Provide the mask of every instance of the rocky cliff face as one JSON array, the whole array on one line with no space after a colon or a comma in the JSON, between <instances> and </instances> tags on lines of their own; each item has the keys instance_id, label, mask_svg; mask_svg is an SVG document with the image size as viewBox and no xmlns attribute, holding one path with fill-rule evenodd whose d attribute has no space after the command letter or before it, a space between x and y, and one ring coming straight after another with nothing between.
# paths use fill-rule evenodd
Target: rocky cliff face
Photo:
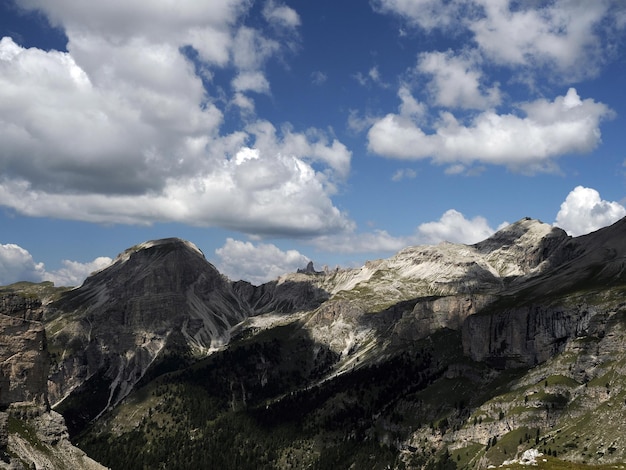
<instances>
[{"instance_id":1,"label":"rocky cliff face","mask_svg":"<svg viewBox=\"0 0 626 470\"><path fill-rule=\"evenodd\" d=\"M584 305L556 306L530 305L524 307L501 310L492 314L481 314L468 318L463 329L463 344L465 353L477 362L487 361L499 368L529 367L544 362L563 350L569 340L589 334L589 328L596 316L604 316L606 312L599 312L596 307Z\"/></svg>"},{"instance_id":2,"label":"rocky cliff face","mask_svg":"<svg viewBox=\"0 0 626 470\"><path fill-rule=\"evenodd\" d=\"M108 388L108 393L99 401L100 411L119 402L141 378L147 369L159 355L175 350L184 354L205 353L228 343L232 327L248 316L248 307L233 290L231 283L216 270L193 244L179 239L165 239L144 243L125 251L107 268L89 277L82 286L65 294L57 301L48 306L47 320L51 350L54 354L55 364L50 376L50 390L51 402L56 403L68 395L71 391L92 380Z\"/></svg>"},{"instance_id":3,"label":"rocky cliff face","mask_svg":"<svg viewBox=\"0 0 626 470\"><path fill-rule=\"evenodd\" d=\"M583 237L554 240L547 237L542 244L552 248L536 250L545 253L537 266L545 265L544 269L531 278L519 279L501 292L497 302L475 315L467 318L463 330L463 343L466 354L478 361L491 361L504 367L534 365L547 360L563 350L569 341L582 336L597 336L602 326L612 314L623 309L623 285L626 279L626 221L622 220L612 226Z\"/></svg>"},{"instance_id":4,"label":"rocky cliff face","mask_svg":"<svg viewBox=\"0 0 626 470\"><path fill-rule=\"evenodd\" d=\"M32 298L26 298L18 294L5 294L0 296L0 409L16 402L27 402L46 407L48 406L47 380L49 366L49 360L47 355L45 331L43 321L43 309L40 301Z\"/></svg>"},{"instance_id":5,"label":"rocky cliff face","mask_svg":"<svg viewBox=\"0 0 626 470\"><path fill-rule=\"evenodd\" d=\"M71 444L63 416L49 409L47 383L50 363L43 320L44 309L38 299L17 293L2 293L0 297L0 468L12 469L43 468L54 470L74 469L97 470L105 469Z\"/></svg>"}]
</instances>

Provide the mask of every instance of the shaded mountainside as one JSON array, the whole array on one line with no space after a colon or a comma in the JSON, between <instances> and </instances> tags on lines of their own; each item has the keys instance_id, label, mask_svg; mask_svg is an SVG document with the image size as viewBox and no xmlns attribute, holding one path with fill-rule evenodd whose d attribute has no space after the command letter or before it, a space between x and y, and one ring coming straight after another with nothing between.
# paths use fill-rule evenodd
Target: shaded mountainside
<instances>
[{"instance_id":1,"label":"shaded mountainside","mask_svg":"<svg viewBox=\"0 0 626 470\"><path fill-rule=\"evenodd\" d=\"M558 465L557 459L598 464L626 461L626 431L620 419L626 407L626 294L626 219L587 236L572 238L559 229L532 219L522 219L479 243L408 247L390 258L368 262L362 268L315 271L313 265L260 286L225 279L192 244L176 238L147 242L123 252L111 266L89 277L81 287L62 293L47 305L45 323L52 363L48 380L50 401L65 417L75 442L91 456L113 469L174 468L484 468L517 459L529 448L541 453L540 466Z\"/></svg>"}]
</instances>

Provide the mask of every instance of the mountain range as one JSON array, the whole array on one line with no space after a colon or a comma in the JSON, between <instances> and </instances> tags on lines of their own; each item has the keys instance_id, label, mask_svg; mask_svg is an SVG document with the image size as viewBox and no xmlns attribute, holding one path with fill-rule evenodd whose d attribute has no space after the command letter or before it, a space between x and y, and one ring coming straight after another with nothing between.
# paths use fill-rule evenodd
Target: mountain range
<instances>
[{"instance_id":1,"label":"mountain range","mask_svg":"<svg viewBox=\"0 0 626 470\"><path fill-rule=\"evenodd\" d=\"M485 468L504 464L511 468L533 461L545 468L587 464L599 465L626 462L626 430L621 418L626 408L626 329L626 219L586 236L571 237L560 229L526 217L474 245L448 244L408 247L390 258L368 262L360 268L316 271L313 265L257 287L245 281L232 282L219 272L193 243L175 238L150 241L125 250L106 268L89 276L81 286L73 289L21 282L0 289L0 415L0 468L28 468L31 464L53 468L100 468L96 462L113 469L174 468L399 468Z\"/></svg>"}]
</instances>

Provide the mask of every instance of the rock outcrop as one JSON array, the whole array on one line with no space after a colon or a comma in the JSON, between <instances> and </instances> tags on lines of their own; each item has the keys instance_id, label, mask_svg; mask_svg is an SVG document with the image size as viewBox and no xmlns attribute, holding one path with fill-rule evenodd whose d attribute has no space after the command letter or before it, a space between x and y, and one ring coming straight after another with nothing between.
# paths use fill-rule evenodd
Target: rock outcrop
<instances>
[{"instance_id":1,"label":"rock outcrop","mask_svg":"<svg viewBox=\"0 0 626 470\"><path fill-rule=\"evenodd\" d=\"M583 305L573 306L554 306L530 305L520 308L504 309L495 313L475 315L467 319L463 332L463 345L465 353L475 361L486 361L499 368L509 368L533 366L547 360L563 350L568 340L588 334L591 320L598 313L595 308Z\"/></svg>"},{"instance_id":2,"label":"rock outcrop","mask_svg":"<svg viewBox=\"0 0 626 470\"><path fill-rule=\"evenodd\" d=\"M64 418L49 408L47 383L50 363L43 320L44 310L39 299L16 293L5 293L0 295L0 468L14 470L36 468L55 470L75 469L100 470L104 468L71 444ZM9 433L9 423L13 423L13 430Z\"/></svg>"},{"instance_id":3,"label":"rock outcrop","mask_svg":"<svg viewBox=\"0 0 626 470\"><path fill-rule=\"evenodd\" d=\"M48 406L47 379L49 368L49 360L47 355L45 330L43 322L43 309L40 301L32 298L27 298L18 294L5 294L0 296L0 409L16 402L28 402L40 406Z\"/></svg>"}]
</instances>

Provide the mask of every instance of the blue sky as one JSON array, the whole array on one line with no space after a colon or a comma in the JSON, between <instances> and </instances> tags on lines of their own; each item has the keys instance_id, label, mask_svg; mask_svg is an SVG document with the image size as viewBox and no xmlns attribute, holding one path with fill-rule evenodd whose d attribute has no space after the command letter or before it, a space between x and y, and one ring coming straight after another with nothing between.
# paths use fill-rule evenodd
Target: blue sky
<instances>
[{"instance_id":1,"label":"blue sky","mask_svg":"<svg viewBox=\"0 0 626 470\"><path fill-rule=\"evenodd\" d=\"M115 0L95 3L76 0L6 0L0 10L0 285L24 279L75 285L130 246L151 239L174 236L190 240L228 277L260 283L313 261L317 267L358 266L366 260L389 256L408 245L454 242L475 243L504 225L529 215L579 236L626 217L624 130L626 111L626 6L622 1L394 0L332 1L274 0Z\"/></svg>"}]
</instances>

